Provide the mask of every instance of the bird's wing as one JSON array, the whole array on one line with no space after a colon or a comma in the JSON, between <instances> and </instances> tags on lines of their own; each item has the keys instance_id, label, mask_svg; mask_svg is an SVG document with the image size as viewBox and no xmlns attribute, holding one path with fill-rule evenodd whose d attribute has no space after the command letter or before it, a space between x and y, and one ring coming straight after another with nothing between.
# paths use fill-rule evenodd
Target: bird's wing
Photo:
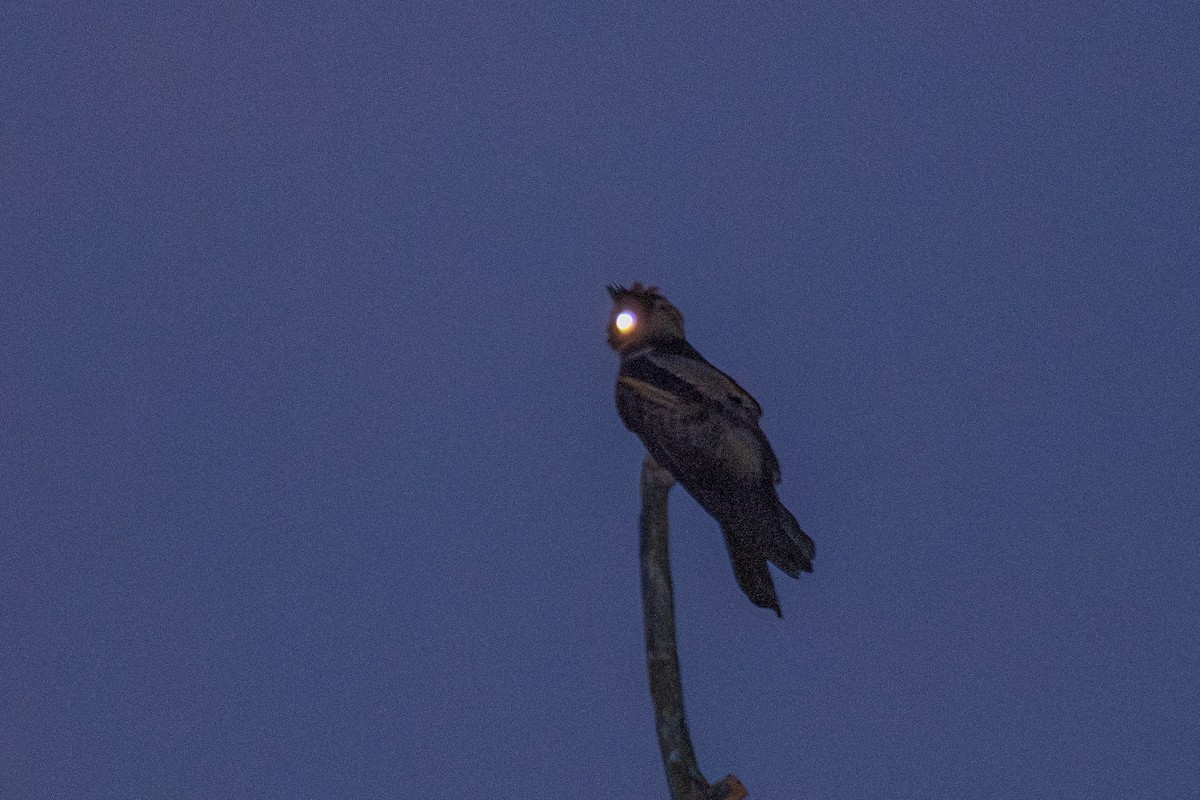
<instances>
[{"instance_id":1,"label":"bird's wing","mask_svg":"<svg viewBox=\"0 0 1200 800\"><path fill-rule=\"evenodd\" d=\"M731 416L757 421L762 415L762 409L752 395L731 378L706 360L685 342L680 342L687 348L656 348L628 360L621 372L672 392L683 400L714 407Z\"/></svg>"},{"instance_id":2,"label":"bird's wing","mask_svg":"<svg viewBox=\"0 0 1200 800\"><path fill-rule=\"evenodd\" d=\"M757 424L762 415L761 407L751 394L733 379L707 361L684 341L687 350L654 350L637 359L636 370L646 375L649 381L681 398L720 412L750 428L759 440L765 468L772 483L779 484L781 480L780 466L769 442Z\"/></svg>"},{"instance_id":3,"label":"bird's wing","mask_svg":"<svg viewBox=\"0 0 1200 800\"><path fill-rule=\"evenodd\" d=\"M618 394L622 388L631 391L644 403L673 414L716 413L757 441L761 467L772 484L780 483L780 470L777 458L758 424L762 409L752 396L731 378L708 362L686 342L680 342L673 347L647 350L626 359L622 364ZM629 414L648 412L648 407L635 412L632 407L626 406ZM622 406L620 396L617 405Z\"/></svg>"}]
</instances>

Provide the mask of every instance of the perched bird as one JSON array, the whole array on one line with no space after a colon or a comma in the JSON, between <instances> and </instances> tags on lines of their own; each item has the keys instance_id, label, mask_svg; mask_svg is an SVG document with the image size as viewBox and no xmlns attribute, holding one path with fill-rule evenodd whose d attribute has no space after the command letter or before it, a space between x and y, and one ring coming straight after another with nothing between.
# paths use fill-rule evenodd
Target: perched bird
<instances>
[{"instance_id":1,"label":"perched bird","mask_svg":"<svg viewBox=\"0 0 1200 800\"><path fill-rule=\"evenodd\" d=\"M616 391L617 410L625 426L638 435L655 461L669 472L722 527L738 584L754 604L782 614L767 562L771 562L795 579L801 571L811 572L816 547L778 497L776 486L780 480L779 462L758 423L762 410L753 397L732 379L705 360L685 339L682 314L655 288L635 283L629 288L608 286L614 305L608 328L608 344L621 356Z\"/></svg>"}]
</instances>

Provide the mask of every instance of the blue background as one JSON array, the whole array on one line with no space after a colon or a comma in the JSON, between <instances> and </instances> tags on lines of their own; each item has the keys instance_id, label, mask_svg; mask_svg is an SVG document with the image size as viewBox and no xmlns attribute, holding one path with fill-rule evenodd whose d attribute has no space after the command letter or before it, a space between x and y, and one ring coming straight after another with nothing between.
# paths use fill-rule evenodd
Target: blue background
<instances>
[{"instance_id":1,"label":"blue background","mask_svg":"<svg viewBox=\"0 0 1200 800\"><path fill-rule=\"evenodd\" d=\"M616 358L605 346L606 282L654 282L685 312L691 342L756 396L784 471L781 495L818 543L816 573L795 583L776 573L785 618L753 607L737 589L717 526L678 488L672 495L673 550L685 690L700 763L711 779L734 771L758 798L1185 798L1200 773L1200 454L1200 224L1200 23L1186 4L973 7L773 4L210 4L6 2L0 12L0 259L4 272L0 322L0 796L18 798L665 797L646 684L636 558L639 446L612 408Z\"/></svg>"}]
</instances>

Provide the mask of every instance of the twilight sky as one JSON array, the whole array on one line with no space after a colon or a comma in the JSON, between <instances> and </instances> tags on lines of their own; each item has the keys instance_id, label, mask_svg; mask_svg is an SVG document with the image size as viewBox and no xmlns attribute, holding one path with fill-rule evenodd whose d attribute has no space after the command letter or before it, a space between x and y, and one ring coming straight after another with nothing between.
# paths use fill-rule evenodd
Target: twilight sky
<instances>
[{"instance_id":1,"label":"twilight sky","mask_svg":"<svg viewBox=\"0 0 1200 800\"><path fill-rule=\"evenodd\" d=\"M672 494L673 551L686 701L700 762L711 779L735 772L758 798L1185 798L1200 773L1200 92L1200 13L1181 4L970 10L950 3L900 11L781 3L348 4L6 3L0 21L0 797L36 798L666 797L645 678L636 558L639 444L612 407L616 358L604 344L608 282L654 282L686 314L690 341L756 396L784 471L781 495L817 543L816 572L795 583L775 573L785 618L752 606L736 587L718 527L678 488Z\"/></svg>"}]
</instances>

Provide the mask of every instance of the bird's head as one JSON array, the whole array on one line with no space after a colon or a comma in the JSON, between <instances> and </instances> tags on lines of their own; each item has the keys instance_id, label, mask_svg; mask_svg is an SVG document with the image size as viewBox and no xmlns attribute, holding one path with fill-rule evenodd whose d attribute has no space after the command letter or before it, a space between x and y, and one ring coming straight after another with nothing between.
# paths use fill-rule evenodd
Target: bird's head
<instances>
[{"instance_id":1,"label":"bird's head","mask_svg":"<svg viewBox=\"0 0 1200 800\"><path fill-rule=\"evenodd\" d=\"M608 343L616 352L623 353L652 342L684 338L683 316L676 307L660 294L657 287L645 287L640 283L635 283L629 288L613 285L607 287L614 304L608 327Z\"/></svg>"}]
</instances>

